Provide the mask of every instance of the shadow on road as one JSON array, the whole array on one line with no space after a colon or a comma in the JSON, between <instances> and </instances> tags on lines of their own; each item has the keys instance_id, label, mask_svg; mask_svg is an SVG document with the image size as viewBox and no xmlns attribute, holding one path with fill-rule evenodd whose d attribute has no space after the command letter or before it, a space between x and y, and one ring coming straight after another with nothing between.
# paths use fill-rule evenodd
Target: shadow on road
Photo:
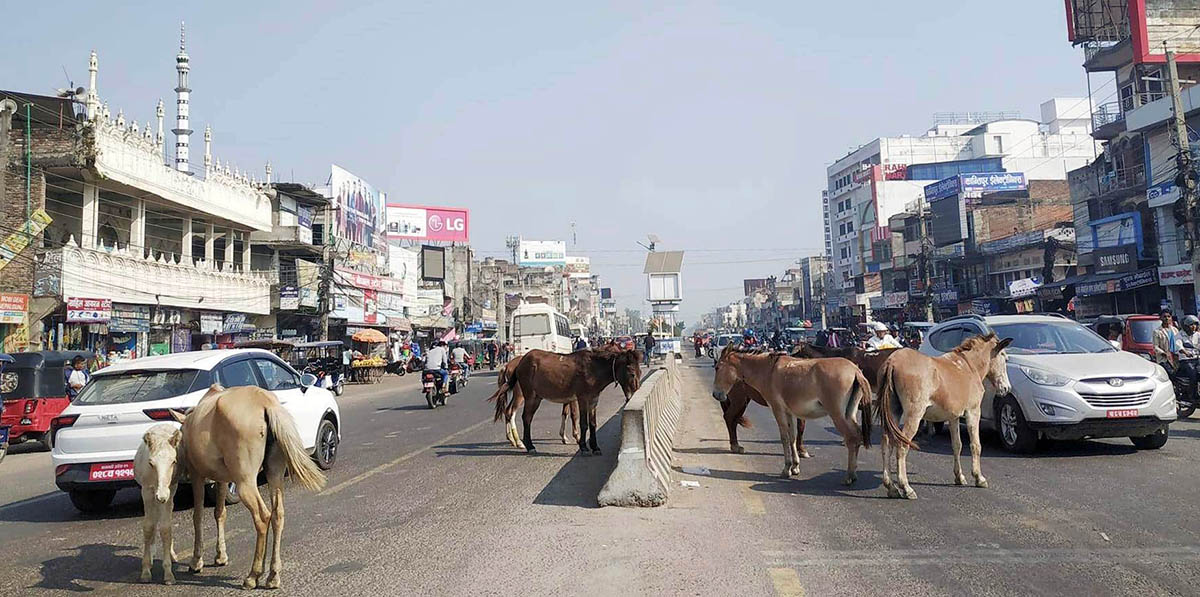
<instances>
[{"instance_id":1,"label":"shadow on road","mask_svg":"<svg viewBox=\"0 0 1200 597\"><path fill-rule=\"evenodd\" d=\"M46 494L51 496L58 495L58 500L52 497L40 496L21 502L17 502L0 508L0 522L52 523L102 519L125 519L143 516L143 512L140 493L135 489L118 491L112 506L102 514L92 515L80 513L71 503L66 493Z\"/></svg>"},{"instance_id":2,"label":"shadow on road","mask_svg":"<svg viewBox=\"0 0 1200 597\"><path fill-rule=\"evenodd\" d=\"M622 418L619 413L610 417L597 431L598 444L604 452L602 456L582 456L576 452L571 458L534 499L533 503L540 505L567 506L585 508L598 508L597 496L615 466L616 456L620 449L619 432Z\"/></svg>"},{"instance_id":3,"label":"shadow on road","mask_svg":"<svg viewBox=\"0 0 1200 597\"><path fill-rule=\"evenodd\" d=\"M88 544L64 550L72 553L43 561L40 565L41 580L30 588L37 588L73 592L92 592L98 588L83 583L143 584L138 581L141 565L141 546L97 544ZM241 584L231 577L200 574L196 575L190 574L185 563L177 562L173 569L178 585L239 588ZM156 559L152 568L154 582L162 582L161 562Z\"/></svg>"},{"instance_id":4,"label":"shadow on road","mask_svg":"<svg viewBox=\"0 0 1200 597\"><path fill-rule=\"evenodd\" d=\"M857 482L849 487L842 484L845 474L845 470L830 470L808 479L784 479L767 476L771 480L751 485L751 490L767 493L854 498L859 499L888 499L882 488L881 475L876 471L859 469ZM862 493L863 489L871 489L872 493ZM756 478L761 481L764 476L760 473Z\"/></svg>"},{"instance_id":5,"label":"shadow on road","mask_svg":"<svg viewBox=\"0 0 1200 597\"><path fill-rule=\"evenodd\" d=\"M30 453L49 452L49 451L42 442L38 441L29 440L14 445L10 445L8 453L10 455L28 454Z\"/></svg>"},{"instance_id":6,"label":"shadow on road","mask_svg":"<svg viewBox=\"0 0 1200 597\"><path fill-rule=\"evenodd\" d=\"M575 454L567 454L538 451L527 453L521 448L513 447L508 441L498 441L494 442L479 442L437 445L434 449L436 457L451 456L511 456L534 457L570 458ZM549 443L561 445L561 438L556 437L534 438L536 445L543 445Z\"/></svg>"},{"instance_id":7,"label":"shadow on road","mask_svg":"<svg viewBox=\"0 0 1200 597\"><path fill-rule=\"evenodd\" d=\"M374 410L377 412L390 411L402 411L425 410L430 410L427 404L422 403L420 404L413 404L390 407L378 407Z\"/></svg>"}]
</instances>

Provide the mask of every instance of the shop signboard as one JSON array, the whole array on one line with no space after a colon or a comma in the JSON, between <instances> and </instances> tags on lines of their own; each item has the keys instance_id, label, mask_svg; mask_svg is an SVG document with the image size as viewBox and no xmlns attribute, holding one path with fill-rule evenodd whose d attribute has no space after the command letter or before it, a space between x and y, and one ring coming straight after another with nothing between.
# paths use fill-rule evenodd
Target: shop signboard
<instances>
[{"instance_id":1,"label":"shop signboard","mask_svg":"<svg viewBox=\"0 0 1200 597\"><path fill-rule=\"evenodd\" d=\"M335 228L337 236L370 251L384 249L378 244L384 232L386 195L355 175L336 165L332 165L330 184L336 209Z\"/></svg>"},{"instance_id":2,"label":"shop signboard","mask_svg":"<svg viewBox=\"0 0 1200 597\"><path fill-rule=\"evenodd\" d=\"M21 229L15 230L0 244L0 270L2 270L36 238L53 220L44 209L40 208L32 212L29 219L24 222Z\"/></svg>"},{"instance_id":3,"label":"shop signboard","mask_svg":"<svg viewBox=\"0 0 1200 597\"><path fill-rule=\"evenodd\" d=\"M112 315L108 327L111 332L134 333L144 333L150 331L150 306L115 303L112 308Z\"/></svg>"},{"instance_id":4,"label":"shop signboard","mask_svg":"<svg viewBox=\"0 0 1200 597\"><path fill-rule=\"evenodd\" d=\"M113 305L111 299L69 297L67 301L67 323L106 323L111 320Z\"/></svg>"},{"instance_id":5,"label":"shop signboard","mask_svg":"<svg viewBox=\"0 0 1200 597\"><path fill-rule=\"evenodd\" d=\"M295 286L288 285L280 287L279 305L279 309L284 311L297 310L300 304L300 300L299 289Z\"/></svg>"},{"instance_id":6,"label":"shop signboard","mask_svg":"<svg viewBox=\"0 0 1200 597\"><path fill-rule=\"evenodd\" d=\"M1095 273L1102 274L1127 272L1137 269L1138 262L1136 245L1132 244L1124 244L1126 245L1097 247L1094 251L1096 258Z\"/></svg>"},{"instance_id":7,"label":"shop signboard","mask_svg":"<svg viewBox=\"0 0 1200 597\"><path fill-rule=\"evenodd\" d=\"M174 328L171 333L171 353L187 352L191 350L191 330L184 328Z\"/></svg>"},{"instance_id":8,"label":"shop signboard","mask_svg":"<svg viewBox=\"0 0 1200 597\"><path fill-rule=\"evenodd\" d=\"M304 307L317 308L319 305L319 286L320 266L315 263L297 259L296 263L299 300L299 305Z\"/></svg>"},{"instance_id":9,"label":"shop signboard","mask_svg":"<svg viewBox=\"0 0 1200 597\"><path fill-rule=\"evenodd\" d=\"M1151 267L1122 275L1117 278L1095 281L1083 282L1076 284L1076 294L1083 297L1125 291L1159 283L1158 274L1158 268Z\"/></svg>"},{"instance_id":10,"label":"shop signboard","mask_svg":"<svg viewBox=\"0 0 1200 597\"><path fill-rule=\"evenodd\" d=\"M14 293L0 293L0 324L6 324L19 325L24 323L29 302L29 295Z\"/></svg>"},{"instance_id":11,"label":"shop signboard","mask_svg":"<svg viewBox=\"0 0 1200 597\"><path fill-rule=\"evenodd\" d=\"M1148 207L1153 208L1173 204L1179 198L1180 194L1179 190L1172 179L1159 184L1148 187L1146 193Z\"/></svg>"},{"instance_id":12,"label":"shop signboard","mask_svg":"<svg viewBox=\"0 0 1200 597\"><path fill-rule=\"evenodd\" d=\"M224 313L222 331L227 334L235 334L243 331L246 325L246 315L243 313Z\"/></svg>"},{"instance_id":13,"label":"shop signboard","mask_svg":"<svg viewBox=\"0 0 1200 597\"><path fill-rule=\"evenodd\" d=\"M908 300L907 292L893 292L884 294L884 308L902 308Z\"/></svg>"},{"instance_id":14,"label":"shop signboard","mask_svg":"<svg viewBox=\"0 0 1200 597\"><path fill-rule=\"evenodd\" d=\"M309 207L297 206L298 235L298 240L305 243L313 244L312 219L312 211Z\"/></svg>"},{"instance_id":15,"label":"shop signboard","mask_svg":"<svg viewBox=\"0 0 1200 597\"><path fill-rule=\"evenodd\" d=\"M521 266L538 267L564 265L566 261L566 246L564 241L535 241L522 239L519 244L518 263Z\"/></svg>"},{"instance_id":16,"label":"shop signboard","mask_svg":"<svg viewBox=\"0 0 1200 597\"><path fill-rule=\"evenodd\" d=\"M956 305L959 299L957 289L952 287L938 286L933 286L933 299L936 304L941 305Z\"/></svg>"},{"instance_id":17,"label":"shop signboard","mask_svg":"<svg viewBox=\"0 0 1200 597\"><path fill-rule=\"evenodd\" d=\"M1020 298L1032 296L1036 294L1038 289L1042 284L1040 278L1034 277L1020 279L1010 282L1008 286L1010 297L1015 298Z\"/></svg>"},{"instance_id":18,"label":"shop signboard","mask_svg":"<svg viewBox=\"0 0 1200 597\"><path fill-rule=\"evenodd\" d=\"M1191 265L1186 262L1181 264L1166 266L1159 266L1158 271L1159 281L1161 285L1190 285L1194 284L1194 273Z\"/></svg>"},{"instance_id":19,"label":"shop signboard","mask_svg":"<svg viewBox=\"0 0 1200 597\"><path fill-rule=\"evenodd\" d=\"M568 277L576 279L587 279L591 277L590 268L590 259L587 257L571 256L567 256L564 270Z\"/></svg>"},{"instance_id":20,"label":"shop signboard","mask_svg":"<svg viewBox=\"0 0 1200 597\"><path fill-rule=\"evenodd\" d=\"M361 289L390 292L399 294L403 294L403 285L402 281L389 277L371 275L344 268L337 268L337 279L342 284L347 284Z\"/></svg>"},{"instance_id":21,"label":"shop signboard","mask_svg":"<svg viewBox=\"0 0 1200 597\"><path fill-rule=\"evenodd\" d=\"M212 335L221 334L224 326L223 319L221 313L209 312L200 312L200 334Z\"/></svg>"},{"instance_id":22,"label":"shop signboard","mask_svg":"<svg viewBox=\"0 0 1200 597\"><path fill-rule=\"evenodd\" d=\"M410 239L420 241L469 242L469 210L465 208L437 207L396 204L386 204L387 228L387 239L392 240Z\"/></svg>"},{"instance_id":23,"label":"shop signboard","mask_svg":"<svg viewBox=\"0 0 1200 597\"><path fill-rule=\"evenodd\" d=\"M470 333L477 334L483 332L483 325L480 321L476 323L468 324L464 330L466 333Z\"/></svg>"}]
</instances>

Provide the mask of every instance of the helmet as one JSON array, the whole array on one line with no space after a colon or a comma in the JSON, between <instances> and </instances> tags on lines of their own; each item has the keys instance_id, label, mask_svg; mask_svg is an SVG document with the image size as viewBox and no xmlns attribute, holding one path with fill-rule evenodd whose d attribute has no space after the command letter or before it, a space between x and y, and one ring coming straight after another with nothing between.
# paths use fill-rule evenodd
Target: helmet
<instances>
[{"instance_id":1,"label":"helmet","mask_svg":"<svg viewBox=\"0 0 1200 597\"><path fill-rule=\"evenodd\" d=\"M1183 320L1183 325L1186 326L1191 325L1195 325L1200 326L1200 319L1195 315L1187 315Z\"/></svg>"},{"instance_id":2,"label":"helmet","mask_svg":"<svg viewBox=\"0 0 1200 597\"><path fill-rule=\"evenodd\" d=\"M886 332L890 330L887 325L883 323L878 321L874 321L869 324L870 329L873 331L882 331Z\"/></svg>"}]
</instances>

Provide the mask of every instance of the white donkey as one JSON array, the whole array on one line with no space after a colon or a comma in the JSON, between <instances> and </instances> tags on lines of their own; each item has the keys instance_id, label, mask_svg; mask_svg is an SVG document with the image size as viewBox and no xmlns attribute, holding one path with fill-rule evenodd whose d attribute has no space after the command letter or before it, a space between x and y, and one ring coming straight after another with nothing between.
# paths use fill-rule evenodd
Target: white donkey
<instances>
[{"instance_id":1,"label":"white donkey","mask_svg":"<svg viewBox=\"0 0 1200 597\"><path fill-rule=\"evenodd\" d=\"M181 433L176 425L164 423L155 425L146 431L136 453L134 464L135 479L141 487L144 512L143 523L143 554L140 580L148 583L151 579L152 549L156 530L161 540L163 555L164 584L175 584L172 568L175 557L172 538L172 516L174 497L182 471L178 456Z\"/></svg>"}]
</instances>

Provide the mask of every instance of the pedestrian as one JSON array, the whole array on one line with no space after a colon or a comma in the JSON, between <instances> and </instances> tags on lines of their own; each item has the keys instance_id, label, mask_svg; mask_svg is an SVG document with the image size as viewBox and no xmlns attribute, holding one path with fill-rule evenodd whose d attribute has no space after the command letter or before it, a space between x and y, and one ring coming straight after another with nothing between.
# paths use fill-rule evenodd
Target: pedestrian
<instances>
[{"instance_id":1,"label":"pedestrian","mask_svg":"<svg viewBox=\"0 0 1200 597\"><path fill-rule=\"evenodd\" d=\"M495 341L487 343L486 350L487 357L490 369L495 369L498 348Z\"/></svg>"},{"instance_id":2,"label":"pedestrian","mask_svg":"<svg viewBox=\"0 0 1200 597\"><path fill-rule=\"evenodd\" d=\"M1153 344L1155 361L1165 368L1170 374L1174 374L1178 366L1178 354L1182 344L1182 335L1174 326L1172 313L1169 309L1163 308L1160 313L1161 327L1153 332Z\"/></svg>"},{"instance_id":3,"label":"pedestrian","mask_svg":"<svg viewBox=\"0 0 1200 597\"><path fill-rule=\"evenodd\" d=\"M71 368L66 370L65 375L66 391L68 398L74 399L78 393L86 384L90 379L90 373L86 369L86 359L81 356L77 356L73 359Z\"/></svg>"},{"instance_id":4,"label":"pedestrian","mask_svg":"<svg viewBox=\"0 0 1200 597\"><path fill-rule=\"evenodd\" d=\"M573 351L576 352L587 350L588 346L586 341L581 337L577 337L574 342Z\"/></svg>"},{"instance_id":5,"label":"pedestrian","mask_svg":"<svg viewBox=\"0 0 1200 597\"><path fill-rule=\"evenodd\" d=\"M656 345L656 340L651 332L647 332L643 340L644 356L643 354L644 364L649 367L651 354Z\"/></svg>"}]
</instances>

